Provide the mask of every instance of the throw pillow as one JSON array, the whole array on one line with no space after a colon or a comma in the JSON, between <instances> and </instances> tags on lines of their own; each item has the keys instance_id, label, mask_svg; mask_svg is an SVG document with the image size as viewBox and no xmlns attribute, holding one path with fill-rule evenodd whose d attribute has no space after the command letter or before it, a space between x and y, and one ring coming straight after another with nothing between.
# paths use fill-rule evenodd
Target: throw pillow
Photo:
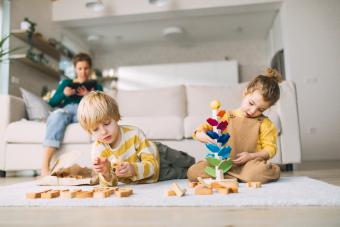
<instances>
[{"instance_id":1,"label":"throw pillow","mask_svg":"<svg viewBox=\"0 0 340 227\"><path fill-rule=\"evenodd\" d=\"M23 88L20 88L25 105L27 114L28 114L28 119L34 121L46 121L47 118L52 109L49 105L48 103L38 96L33 93L30 92Z\"/></svg>"}]
</instances>

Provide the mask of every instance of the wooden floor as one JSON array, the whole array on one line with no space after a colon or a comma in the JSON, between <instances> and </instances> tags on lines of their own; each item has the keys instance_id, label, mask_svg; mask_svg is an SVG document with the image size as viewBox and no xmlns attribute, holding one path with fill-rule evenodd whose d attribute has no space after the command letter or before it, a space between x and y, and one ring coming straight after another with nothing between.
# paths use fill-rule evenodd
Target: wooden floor
<instances>
[{"instance_id":1,"label":"wooden floor","mask_svg":"<svg viewBox=\"0 0 340 227\"><path fill-rule=\"evenodd\" d=\"M298 207L266 208L261 207L255 208L211 208L207 207L187 208L180 207L164 208L157 207L143 208L133 208L129 207L121 208L54 208L48 207L40 208L0 208L0 226L18 226L33 227L60 226L64 227L73 226L136 226L222 226L253 226L316 226L321 227L336 226L340 226L340 207ZM306 162L300 165L292 172L284 172L281 176L307 176L336 185L340 185L340 161L324 161L320 162ZM7 185L20 182L33 180L29 177L9 177L0 179L0 185Z\"/></svg>"}]
</instances>

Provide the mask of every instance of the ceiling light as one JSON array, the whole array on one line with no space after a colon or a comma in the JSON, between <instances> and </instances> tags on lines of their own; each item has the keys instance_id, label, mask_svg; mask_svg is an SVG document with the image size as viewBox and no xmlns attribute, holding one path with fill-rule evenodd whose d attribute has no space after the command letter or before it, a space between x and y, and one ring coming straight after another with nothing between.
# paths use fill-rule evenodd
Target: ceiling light
<instances>
[{"instance_id":1,"label":"ceiling light","mask_svg":"<svg viewBox=\"0 0 340 227\"><path fill-rule=\"evenodd\" d=\"M100 12L104 10L105 8L104 4L103 4L102 0L88 0L85 5L86 7L87 8L92 10L96 12Z\"/></svg>"},{"instance_id":2,"label":"ceiling light","mask_svg":"<svg viewBox=\"0 0 340 227\"><path fill-rule=\"evenodd\" d=\"M98 35L90 35L87 37L87 41L90 42L96 42L102 39L102 36Z\"/></svg>"},{"instance_id":3,"label":"ceiling light","mask_svg":"<svg viewBox=\"0 0 340 227\"><path fill-rule=\"evenodd\" d=\"M171 26L173 27L168 27L163 29L163 37L170 39L177 39L182 37L184 33L184 30L181 28L177 26Z\"/></svg>"},{"instance_id":4,"label":"ceiling light","mask_svg":"<svg viewBox=\"0 0 340 227\"><path fill-rule=\"evenodd\" d=\"M165 5L169 3L169 0L149 0L149 4L159 6L160 7Z\"/></svg>"}]
</instances>

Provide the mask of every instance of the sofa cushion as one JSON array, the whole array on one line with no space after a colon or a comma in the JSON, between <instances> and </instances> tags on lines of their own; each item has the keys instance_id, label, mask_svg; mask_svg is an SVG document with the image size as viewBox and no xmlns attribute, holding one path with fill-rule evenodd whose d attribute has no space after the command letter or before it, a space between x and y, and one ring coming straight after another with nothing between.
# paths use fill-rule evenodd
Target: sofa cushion
<instances>
[{"instance_id":1,"label":"sofa cushion","mask_svg":"<svg viewBox=\"0 0 340 227\"><path fill-rule=\"evenodd\" d=\"M119 124L124 125L131 125L139 127L146 134L147 138L152 139L158 140L160 139L179 140L183 139L184 134L183 125L183 118L176 116L158 116L156 117L123 117Z\"/></svg>"},{"instance_id":2,"label":"sofa cushion","mask_svg":"<svg viewBox=\"0 0 340 227\"><path fill-rule=\"evenodd\" d=\"M175 86L173 87L159 88L143 90L134 91L120 90L117 93L117 101L119 105L121 115L128 117L161 116L186 116L186 105L185 86Z\"/></svg>"},{"instance_id":3,"label":"sofa cushion","mask_svg":"<svg viewBox=\"0 0 340 227\"><path fill-rule=\"evenodd\" d=\"M40 97L30 92L23 88L20 88L25 105L27 114L29 120L38 121L46 121L52 109L50 105Z\"/></svg>"},{"instance_id":4,"label":"sofa cushion","mask_svg":"<svg viewBox=\"0 0 340 227\"><path fill-rule=\"evenodd\" d=\"M188 116L203 116L201 115L207 116L211 114L210 103L214 100L220 100L223 109L228 110L234 109L239 107L241 103L242 99L242 95L247 83L243 83L238 85L228 86L223 86L219 87L215 86L205 86L191 85L186 87L187 97L187 106Z\"/></svg>"},{"instance_id":5,"label":"sofa cushion","mask_svg":"<svg viewBox=\"0 0 340 227\"><path fill-rule=\"evenodd\" d=\"M41 122L29 121L23 119L23 120L15 122L9 124L6 130L6 141L9 143L42 143L44 139L46 127L46 123ZM79 123L74 123L69 125L66 129L64 139L62 143L64 144L79 143L91 143L91 136L85 131L81 127Z\"/></svg>"},{"instance_id":6,"label":"sofa cushion","mask_svg":"<svg viewBox=\"0 0 340 227\"><path fill-rule=\"evenodd\" d=\"M196 128L205 121L208 117L206 116L200 115L202 116L187 116L184 120L184 137L187 138L192 138L192 135Z\"/></svg>"}]
</instances>

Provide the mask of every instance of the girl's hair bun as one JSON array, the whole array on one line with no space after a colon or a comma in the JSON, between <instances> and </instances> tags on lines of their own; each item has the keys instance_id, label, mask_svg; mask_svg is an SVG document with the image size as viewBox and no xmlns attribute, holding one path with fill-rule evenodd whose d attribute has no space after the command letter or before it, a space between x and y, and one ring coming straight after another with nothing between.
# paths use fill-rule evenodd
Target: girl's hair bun
<instances>
[{"instance_id":1,"label":"girl's hair bun","mask_svg":"<svg viewBox=\"0 0 340 227\"><path fill-rule=\"evenodd\" d=\"M267 68L265 73L264 75L273 79L278 83L280 83L282 81L282 77L280 73L276 70L271 68Z\"/></svg>"}]
</instances>

